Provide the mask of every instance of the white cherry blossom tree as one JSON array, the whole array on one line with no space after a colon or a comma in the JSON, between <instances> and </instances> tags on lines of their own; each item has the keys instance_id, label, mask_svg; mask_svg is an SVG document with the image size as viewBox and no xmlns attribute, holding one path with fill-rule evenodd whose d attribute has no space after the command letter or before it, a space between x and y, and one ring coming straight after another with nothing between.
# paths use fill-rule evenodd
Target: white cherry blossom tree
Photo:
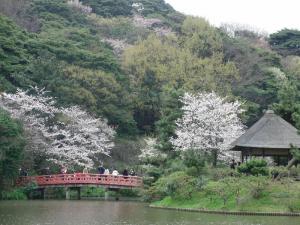
<instances>
[{"instance_id":1,"label":"white cherry blossom tree","mask_svg":"<svg viewBox=\"0 0 300 225\"><path fill-rule=\"evenodd\" d=\"M242 112L241 107L241 103L237 101L233 102L227 102L225 98L220 97L216 93L212 92L213 93L202 93L194 94L186 93L181 99L183 105L182 109L184 113L182 117L176 121L177 128L175 132L177 138L171 138L171 142L175 148L182 151L195 150L212 153L214 156L214 165L216 165L217 159L219 157L226 158L231 157L230 150L230 144L244 132L244 127L238 115Z\"/></svg>"},{"instance_id":2,"label":"white cherry blossom tree","mask_svg":"<svg viewBox=\"0 0 300 225\"><path fill-rule=\"evenodd\" d=\"M166 159L167 157L167 155L166 154L159 151L156 147L157 143L157 139L155 138L149 137L145 137L144 140L145 144L143 148L139 149L141 150L141 154L138 157L140 160L144 162L151 161L151 159Z\"/></svg>"},{"instance_id":3,"label":"white cherry blossom tree","mask_svg":"<svg viewBox=\"0 0 300 225\"><path fill-rule=\"evenodd\" d=\"M42 153L47 155L49 159L59 164L76 165L80 165L89 167L93 167L93 157L99 153L109 155L109 151L114 145L112 141L116 132L108 125L106 120L101 118L95 118L77 106L62 108L56 107L56 101L51 97L46 96L47 92L43 89L34 88L35 95L31 95L28 91L19 90L14 94L3 93L0 99L0 106L12 114L12 116L21 120L29 134L32 148L36 153Z\"/></svg>"}]
</instances>

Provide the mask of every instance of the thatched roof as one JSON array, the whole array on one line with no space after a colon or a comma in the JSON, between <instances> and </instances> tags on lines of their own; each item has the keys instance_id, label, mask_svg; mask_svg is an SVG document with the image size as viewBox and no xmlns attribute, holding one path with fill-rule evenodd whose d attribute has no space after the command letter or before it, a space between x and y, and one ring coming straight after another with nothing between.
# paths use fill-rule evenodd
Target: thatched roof
<instances>
[{"instance_id":1,"label":"thatched roof","mask_svg":"<svg viewBox=\"0 0 300 225\"><path fill-rule=\"evenodd\" d=\"M257 122L240 137L236 141L232 143L233 147L233 150L241 149L246 147L251 148L276 149L291 149L291 144L295 146L300 147L300 137L296 128L286 121L280 117L275 114L272 110L268 110L261 119Z\"/></svg>"}]
</instances>

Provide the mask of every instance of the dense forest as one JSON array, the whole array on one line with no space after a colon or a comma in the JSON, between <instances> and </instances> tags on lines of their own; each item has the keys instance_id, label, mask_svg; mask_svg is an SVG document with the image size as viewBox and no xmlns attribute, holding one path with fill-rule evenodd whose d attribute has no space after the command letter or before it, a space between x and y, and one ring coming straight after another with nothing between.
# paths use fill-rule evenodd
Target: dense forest
<instances>
[{"instance_id":1,"label":"dense forest","mask_svg":"<svg viewBox=\"0 0 300 225\"><path fill-rule=\"evenodd\" d=\"M243 103L244 113L240 116L244 124L250 126L261 116L264 110L271 108L288 121L300 129L300 31L285 29L273 34L267 35L242 27L231 25L216 28L203 18L184 15L176 11L162 0L84 0L80 1L62 0L0 0L0 93L16 93L18 89L29 90L33 87L44 88L49 96L55 98L57 107L70 107L77 105L95 117L105 118L109 126L115 128L114 146L109 157L99 154L95 160L96 167L102 160L109 166L136 166L145 162L138 161L141 149L148 148L149 142L159 153L170 155L166 158L162 157L146 161L152 166L144 167L144 172L158 178L163 168L172 168L178 155L173 149L170 139L175 136L176 120L182 116L180 97L186 92L193 93L213 91L230 100L238 100ZM33 144L25 124L9 115L4 106L0 105L0 138L0 187L9 186L17 175L20 167L26 167L33 174L39 173L46 165L54 163L32 152Z\"/></svg>"}]
</instances>

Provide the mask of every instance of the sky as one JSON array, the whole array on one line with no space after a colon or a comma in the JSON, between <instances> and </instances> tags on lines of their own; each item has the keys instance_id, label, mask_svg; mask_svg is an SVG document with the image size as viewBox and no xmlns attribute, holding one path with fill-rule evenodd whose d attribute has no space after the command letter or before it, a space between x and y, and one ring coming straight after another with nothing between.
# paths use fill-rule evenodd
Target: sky
<instances>
[{"instance_id":1,"label":"sky","mask_svg":"<svg viewBox=\"0 0 300 225\"><path fill-rule=\"evenodd\" d=\"M189 15L200 16L205 18L212 24L219 26L223 23L229 23L246 25L261 31L264 31L270 34L285 28L300 30L300 0L164 0L173 6L176 10Z\"/></svg>"}]
</instances>

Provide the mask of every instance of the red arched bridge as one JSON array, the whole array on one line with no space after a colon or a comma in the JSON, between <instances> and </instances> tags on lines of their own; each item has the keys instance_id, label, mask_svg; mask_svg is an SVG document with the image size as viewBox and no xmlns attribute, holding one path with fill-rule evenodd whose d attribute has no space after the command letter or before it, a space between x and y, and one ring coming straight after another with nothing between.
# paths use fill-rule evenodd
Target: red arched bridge
<instances>
[{"instance_id":1,"label":"red arched bridge","mask_svg":"<svg viewBox=\"0 0 300 225\"><path fill-rule=\"evenodd\" d=\"M135 176L125 176L119 175L117 176L111 175L89 174L79 173L72 174L59 174L53 175L31 176L27 176L19 177L15 184L18 186L25 186L31 184L35 184L37 189L41 191L43 198L45 198L45 192L46 188L57 187L66 187L66 199L69 199L69 190L77 190L78 194L78 198L80 199L80 188L85 186L96 187L103 187L109 190L130 189L135 188L139 188L143 186L143 181L141 177Z\"/></svg>"},{"instance_id":2,"label":"red arched bridge","mask_svg":"<svg viewBox=\"0 0 300 225\"><path fill-rule=\"evenodd\" d=\"M73 186L102 186L110 188L120 188L118 189L127 188L137 188L143 186L143 182L141 177L133 176L123 176L119 175L117 176L109 175L89 174L77 173L72 174L64 174L50 175L34 176L30 176L20 177L17 181L17 186L25 186L31 183L35 183L39 187L64 186L62 187Z\"/></svg>"}]
</instances>

